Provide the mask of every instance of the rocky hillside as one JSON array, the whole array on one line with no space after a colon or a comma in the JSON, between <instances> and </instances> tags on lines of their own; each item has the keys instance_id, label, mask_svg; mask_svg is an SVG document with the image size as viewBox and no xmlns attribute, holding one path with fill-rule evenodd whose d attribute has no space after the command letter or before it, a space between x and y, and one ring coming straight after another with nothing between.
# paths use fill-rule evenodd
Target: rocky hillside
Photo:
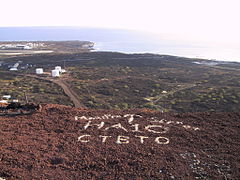
<instances>
[{"instance_id":1,"label":"rocky hillside","mask_svg":"<svg viewBox=\"0 0 240 180\"><path fill-rule=\"evenodd\" d=\"M240 147L240 113L187 113L183 114L165 113L160 113L155 111L143 110L132 110L120 111L98 110L78 109L65 106L48 104L38 107L36 111L30 111L18 109L16 113L1 113L0 120L0 177L7 180L10 179L238 179L240 176L240 159L239 155Z\"/></svg>"}]
</instances>

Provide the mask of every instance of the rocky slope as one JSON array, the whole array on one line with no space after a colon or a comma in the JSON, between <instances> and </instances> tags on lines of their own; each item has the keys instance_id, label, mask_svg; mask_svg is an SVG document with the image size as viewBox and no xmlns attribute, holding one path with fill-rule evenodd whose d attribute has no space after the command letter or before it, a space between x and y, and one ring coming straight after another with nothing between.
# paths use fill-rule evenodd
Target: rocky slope
<instances>
[{"instance_id":1,"label":"rocky slope","mask_svg":"<svg viewBox=\"0 0 240 180\"><path fill-rule=\"evenodd\" d=\"M239 179L240 175L240 160L239 156L240 146L240 113L207 113L187 113L183 114L161 113L155 111L143 110L112 111L104 110L98 110L78 109L65 106L55 105L44 105L36 111L29 113L13 113L10 115L3 114L0 118L0 177L4 179L121 179Z\"/></svg>"}]
</instances>

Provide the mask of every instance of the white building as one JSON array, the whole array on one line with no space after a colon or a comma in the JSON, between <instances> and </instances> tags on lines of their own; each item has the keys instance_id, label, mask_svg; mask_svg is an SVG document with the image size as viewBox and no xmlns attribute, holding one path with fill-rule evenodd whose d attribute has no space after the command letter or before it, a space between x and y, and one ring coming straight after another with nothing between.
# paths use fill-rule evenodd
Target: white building
<instances>
[{"instance_id":1,"label":"white building","mask_svg":"<svg viewBox=\"0 0 240 180\"><path fill-rule=\"evenodd\" d=\"M57 66L56 65L55 70L58 70L60 73L62 69L61 66Z\"/></svg>"},{"instance_id":2,"label":"white building","mask_svg":"<svg viewBox=\"0 0 240 180\"><path fill-rule=\"evenodd\" d=\"M29 50L33 48L27 45L26 46L25 45L23 49L25 50Z\"/></svg>"},{"instance_id":3,"label":"white building","mask_svg":"<svg viewBox=\"0 0 240 180\"><path fill-rule=\"evenodd\" d=\"M61 66L57 66L56 65L55 70L57 70L61 73L66 73L66 70L61 68Z\"/></svg>"},{"instance_id":4,"label":"white building","mask_svg":"<svg viewBox=\"0 0 240 180\"><path fill-rule=\"evenodd\" d=\"M5 104L9 102L5 100L0 100L0 104L1 103Z\"/></svg>"},{"instance_id":5,"label":"white building","mask_svg":"<svg viewBox=\"0 0 240 180\"><path fill-rule=\"evenodd\" d=\"M3 99L7 99L7 100L11 98L11 95L3 95L2 97Z\"/></svg>"},{"instance_id":6,"label":"white building","mask_svg":"<svg viewBox=\"0 0 240 180\"><path fill-rule=\"evenodd\" d=\"M36 70L36 74L43 74L43 68L37 68Z\"/></svg>"},{"instance_id":7,"label":"white building","mask_svg":"<svg viewBox=\"0 0 240 180\"><path fill-rule=\"evenodd\" d=\"M66 70L65 69L61 69L61 73L66 73Z\"/></svg>"},{"instance_id":8,"label":"white building","mask_svg":"<svg viewBox=\"0 0 240 180\"><path fill-rule=\"evenodd\" d=\"M18 69L14 67L10 68L10 71L17 71Z\"/></svg>"},{"instance_id":9,"label":"white building","mask_svg":"<svg viewBox=\"0 0 240 180\"><path fill-rule=\"evenodd\" d=\"M52 73L52 77L59 77L60 75L60 71L55 69L54 71L53 69L51 75Z\"/></svg>"},{"instance_id":10,"label":"white building","mask_svg":"<svg viewBox=\"0 0 240 180\"><path fill-rule=\"evenodd\" d=\"M19 63L15 63L13 66L13 68L18 68L19 67Z\"/></svg>"}]
</instances>

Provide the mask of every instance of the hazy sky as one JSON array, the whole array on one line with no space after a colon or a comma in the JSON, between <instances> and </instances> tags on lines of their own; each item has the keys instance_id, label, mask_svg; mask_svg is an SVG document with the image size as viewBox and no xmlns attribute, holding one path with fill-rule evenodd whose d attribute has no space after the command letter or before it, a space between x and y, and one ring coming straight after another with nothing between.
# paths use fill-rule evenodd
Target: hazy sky
<instances>
[{"instance_id":1,"label":"hazy sky","mask_svg":"<svg viewBox=\"0 0 240 180\"><path fill-rule=\"evenodd\" d=\"M0 0L0 27L13 26L70 26L93 27L132 29L162 33L175 34L184 39L189 39L206 40L235 44L240 44L240 25L239 21L240 15L240 0Z\"/></svg>"}]
</instances>

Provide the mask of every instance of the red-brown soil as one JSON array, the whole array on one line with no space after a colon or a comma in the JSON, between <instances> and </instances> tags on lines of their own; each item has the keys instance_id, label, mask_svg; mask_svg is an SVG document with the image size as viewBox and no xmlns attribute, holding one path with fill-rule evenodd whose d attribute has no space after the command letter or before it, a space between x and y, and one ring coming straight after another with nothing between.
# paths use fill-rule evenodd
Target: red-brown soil
<instances>
[{"instance_id":1,"label":"red-brown soil","mask_svg":"<svg viewBox=\"0 0 240 180\"><path fill-rule=\"evenodd\" d=\"M0 177L6 179L107 179L240 179L240 113L188 113L182 114L162 113L145 110L111 111L79 109L57 105L44 105L32 114L26 115L8 115L0 116ZM90 126L97 123L99 126Z\"/></svg>"}]
</instances>

